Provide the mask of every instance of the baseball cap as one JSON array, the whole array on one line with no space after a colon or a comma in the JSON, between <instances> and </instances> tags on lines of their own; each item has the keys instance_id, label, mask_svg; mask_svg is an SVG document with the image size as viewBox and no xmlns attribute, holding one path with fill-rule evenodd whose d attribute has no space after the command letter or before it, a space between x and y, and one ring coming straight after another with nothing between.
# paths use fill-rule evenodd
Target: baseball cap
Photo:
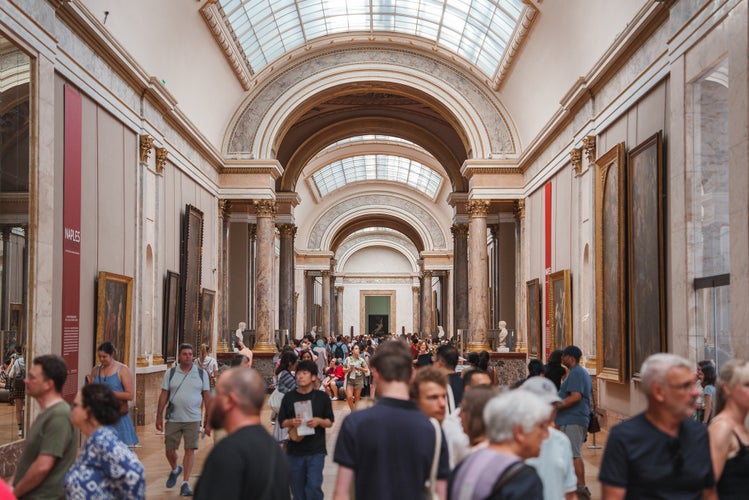
<instances>
[{"instance_id":1,"label":"baseball cap","mask_svg":"<svg viewBox=\"0 0 749 500\"><path fill-rule=\"evenodd\" d=\"M574 345L570 345L565 348L562 355L564 356L568 355L574 357L578 362L582 356L582 352L580 348Z\"/></svg>"},{"instance_id":2,"label":"baseball cap","mask_svg":"<svg viewBox=\"0 0 749 500\"><path fill-rule=\"evenodd\" d=\"M561 401L561 399L558 395L557 389L554 383L550 380L539 376L528 378L520 387L521 390L526 390L540 397L544 401L550 404Z\"/></svg>"}]
</instances>

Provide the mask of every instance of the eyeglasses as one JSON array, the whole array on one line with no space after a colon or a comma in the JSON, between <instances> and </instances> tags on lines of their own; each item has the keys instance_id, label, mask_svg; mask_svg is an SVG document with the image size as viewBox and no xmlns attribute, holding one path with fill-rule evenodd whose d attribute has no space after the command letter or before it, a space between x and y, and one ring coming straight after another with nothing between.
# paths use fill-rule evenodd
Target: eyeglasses
<instances>
[{"instance_id":1,"label":"eyeglasses","mask_svg":"<svg viewBox=\"0 0 749 500\"><path fill-rule=\"evenodd\" d=\"M674 468L674 472L679 475L682 471L684 466L684 458L681 452L681 448L680 441L676 438L669 440L669 450L673 458Z\"/></svg>"}]
</instances>

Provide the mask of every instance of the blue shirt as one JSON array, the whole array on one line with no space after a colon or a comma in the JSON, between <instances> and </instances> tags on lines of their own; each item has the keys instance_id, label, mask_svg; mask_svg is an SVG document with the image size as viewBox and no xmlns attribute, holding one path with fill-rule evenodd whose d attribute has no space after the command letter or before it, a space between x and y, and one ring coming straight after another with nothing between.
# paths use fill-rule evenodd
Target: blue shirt
<instances>
[{"instance_id":1,"label":"blue shirt","mask_svg":"<svg viewBox=\"0 0 749 500\"><path fill-rule=\"evenodd\" d=\"M64 479L65 492L68 499L82 500L91 498L102 499L117 499L121 498L136 499L145 499L146 486L143 466L136 455L123 443L119 439L114 431L110 427L102 426L97 429L89 438L84 445L75 463L69 470Z\"/></svg>"},{"instance_id":2,"label":"blue shirt","mask_svg":"<svg viewBox=\"0 0 749 500\"><path fill-rule=\"evenodd\" d=\"M562 383L558 395L563 400L573 393L576 392L581 394L581 400L572 406L558 410L557 416L555 422L557 426L566 425L581 425L587 427L589 420L592 385L591 379L587 371L579 365L575 365L570 370L567 376Z\"/></svg>"}]
</instances>

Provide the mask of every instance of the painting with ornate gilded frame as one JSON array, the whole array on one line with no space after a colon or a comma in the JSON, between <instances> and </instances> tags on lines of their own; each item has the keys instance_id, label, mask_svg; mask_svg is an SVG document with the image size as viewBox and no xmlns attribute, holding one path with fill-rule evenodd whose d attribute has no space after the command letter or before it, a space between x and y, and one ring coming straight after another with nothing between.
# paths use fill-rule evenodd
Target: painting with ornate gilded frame
<instances>
[{"instance_id":1,"label":"painting with ornate gilded frame","mask_svg":"<svg viewBox=\"0 0 749 500\"><path fill-rule=\"evenodd\" d=\"M629 152L627 159L628 249L629 305L630 366L633 377L638 377L641 365L650 354L666 351L665 295L665 260L663 230L663 133L659 131Z\"/></svg>"},{"instance_id":2,"label":"painting with ornate gilded frame","mask_svg":"<svg viewBox=\"0 0 749 500\"><path fill-rule=\"evenodd\" d=\"M538 278L526 282L527 322L527 350L529 358L536 358L541 359L542 354L541 317L541 303L540 282Z\"/></svg>"},{"instance_id":3,"label":"painting with ornate gilded frame","mask_svg":"<svg viewBox=\"0 0 749 500\"><path fill-rule=\"evenodd\" d=\"M563 349L567 346L573 343L571 320L571 281L570 270L566 269L553 273L549 275L549 296L548 301L549 305L548 309L550 332L550 343L552 350Z\"/></svg>"},{"instance_id":4,"label":"painting with ornate gilded frame","mask_svg":"<svg viewBox=\"0 0 749 500\"><path fill-rule=\"evenodd\" d=\"M126 365L130 365L131 322L133 278L106 272L99 272L97 280L96 344L94 350L105 341L111 341L117 351L115 358ZM94 359L94 365L98 360Z\"/></svg>"},{"instance_id":5,"label":"painting with ornate gilded frame","mask_svg":"<svg viewBox=\"0 0 749 500\"><path fill-rule=\"evenodd\" d=\"M203 288L201 294L201 304L200 308L201 312L200 319L200 329L201 335L200 342L205 344L212 345L212 341L213 323L214 315L215 291ZM199 346L195 346L196 352L199 352Z\"/></svg>"},{"instance_id":6,"label":"painting with ornate gilded frame","mask_svg":"<svg viewBox=\"0 0 749 500\"><path fill-rule=\"evenodd\" d=\"M203 223L203 212L188 203L185 210L183 225L180 272L182 290L181 313L182 317L179 343L190 343L197 352L200 343L200 332L199 328L200 312L201 269L202 261Z\"/></svg>"},{"instance_id":7,"label":"painting with ornate gilded frame","mask_svg":"<svg viewBox=\"0 0 749 500\"><path fill-rule=\"evenodd\" d=\"M626 225L625 221L626 209L626 174L624 162L625 143L618 143L595 162L596 202L596 330L597 376L602 379L623 383L626 379L626 361L627 343L625 294L626 290Z\"/></svg>"},{"instance_id":8,"label":"painting with ornate gilded frame","mask_svg":"<svg viewBox=\"0 0 749 500\"><path fill-rule=\"evenodd\" d=\"M164 284L164 306L163 319L162 350L164 361L168 363L172 363L176 360L180 315L180 275L172 271L167 271Z\"/></svg>"}]
</instances>

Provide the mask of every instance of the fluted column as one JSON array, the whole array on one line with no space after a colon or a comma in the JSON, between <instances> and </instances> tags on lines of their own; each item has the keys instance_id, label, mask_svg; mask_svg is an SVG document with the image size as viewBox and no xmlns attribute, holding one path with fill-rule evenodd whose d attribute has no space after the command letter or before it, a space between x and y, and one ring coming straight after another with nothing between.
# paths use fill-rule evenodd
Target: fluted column
<instances>
[{"instance_id":1,"label":"fluted column","mask_svg":"<svg viewBox=\"0 0 749 500\"><path fill-rule=\"evenodd\" d=\"M218 205L218 212L221 231L220 246L220 261L219 265L220 271L217 287L217 307L218 315L217 328L219 341L224 341L228 336L228 316L229 312L228 289L229 250L229 230L230 224L229 219L231 204L230 200L219 200Z\"/></svg>"},{"instance_id":2,"label":"fluted column","mask_svg":"<svg viewBox=\"0 0 749 500\"><path fill-rule=\"evenodd\" d=\"M336 333L335 328L338 323L337 306L335 290L335 273L336 261L332 258L330 268L331 272L330 277L330 297L329 308L330 316L329 320L330 330L329 336L334 335L341 334L340 330Z\"/></svg>"},{"instance_id":3,"label":"fluted column","mask_svg":"<svg viewBox=\"0 0 749 500\"><path fill-rule=\"evenodd\" d=\"M500 230L499 224L494 224L490 228L493 249L491 266L492 272L490 276L490 280L492 293L490 298L492 315L489 322L491 328L496 328L500 319L500 263L501 255L499 234Z\"/></svg>"},{"instance_id":4,"label":"fluted column","mask_svg":"<svg viewBox=\"0 0 749 500\"><path fill-rule=\"evenodd\" d=\"M433 323L432 314L432 270L424 270L422 277L422 299L421 326L422 338L427 338L431 336Z\"/></svg>"},{"instance_id":5,"label":"fluted column","mask_svg":"<svg viewBox=\"0 0 749 500\"><path fill-rule=\"evenodd\" d=\"M453 243L454 247L453 252L453 305L454 323L453 334L457 335L457 329L467 330L469 326L468 321L468 254L467 250L468 234L468 224L454 224L451 229L453 236Z\"/></svg>"},{"instance_id":6,"label":"fluted column","mask_svg":"<svg viewBox=\"0 0 749 500\"><path fill-rule=\"evenodd\" d=\"M331 296L331 272L325 269L322 273L322 336L325 338L329 338L330 334L330 318Z\"/></svg>"},{"instance_id":7,"label":"fluted column","mask_svg":"<svg viewBox=\"0 0 749 500\"><path fill-rule=\"evenodd\" d=\"M420 307L421 303L420 298L420 286L413 285L412 289L413 293L413 299L412 297L413 305L413 332L420 332Z\"/></svg>"},{"instance_id":8,"label":"fluted column","mask_svg":"<svg viewBox=\"0 0 749 500\"><path fill-rule=\"evenodd\" d=\"M294 237L297 229L294 224L279 224L278 227L280 236L279 275L279 329L288 331L292 338L295 338L294 331L293 313L294 293Z\"/></svg>"},{"instance_id":9,"label":"fluted column","mask_svg":"<svg viewBox=\"0 0 749 500\"><path fill-rule=\"evenodd\" d=\"M275 202L271 200L255 201L257 219L256 296L256 337L255 352L276 352L274 333L272 327L272 314L274 254L273 250L275 237L274 217L275 213Z\"/></svg>"},{"instance_id":10,"label":"fluted column","mask_svg":"<svg viewBox=\"0 0 749 500\"><path fill-rule=\"evenodd\" d=\"M257 224L248 224L248 254L247 270L248 268L247 293L248 304L247 311L247 328L251 330L256 329L256 303L255 299L257 295L256 291L257 249Z\"/></svg>"},{"instance_id":11,"label":"fluted column","mask_svg":"<svg viewBox=\"0 0 749 500\"><path fill-rule=\"evenodd\" d=\"M336 303L336 332L338 335L342 335L344 326L343 323L343 298L344 286L338 286L334 288L337 290Z\"/></svg>"},{"instance_id":12,"label":"fluted column","mask_svg":"<svg viewBox=\"0 0 749 500\"><path fill-rule=\"evenodd\" d=\"M3 226L0 235L2 242L2 247L4 259L4 264L2 270L2 274L0 286L1 293L0 296L0 329L5 330L9 328L9 312L6 308L9 303L8 294L10 284L10 280L9 280L11 264L9 257L10 249L10 242L11 226Z\"/></svg>"},{"instance_id":13,"label":"fluted column","mask_svg":"<svg viewBox=\"0 0 749 500\"><path fill-rule=\"evenodd\" d=\"M468 345L468 351L474 351L489 350L489 346L487 341L488 313L487 242L487 226L486 219L489 201L485 200L473 200L468 203L469 221L469 240L468 273L469 277L468 298L470 341Z\"/></svg>"},{"instance_id":14,"label":"fluted column","mask_svg":"<svg viewBox=\"0 0 749 500\"><path fill-rule=\"evenodd\" d=\"M527 261L525 247L525 199L518 199L515 204L515 214L518 221L517 228L518 254L519 258L516 261L516 288L522 291L519 295L519 300L516 300L516 311L524 311L527 303L527 286L517 279L523 276L529 276L524 270L527 269L526 264ZM520 330L520 334L516 342L516 352L529 352L528 339L528 327L526 314L518 314L516 323L524 326Z\"/></svg>"}]
</instances>

